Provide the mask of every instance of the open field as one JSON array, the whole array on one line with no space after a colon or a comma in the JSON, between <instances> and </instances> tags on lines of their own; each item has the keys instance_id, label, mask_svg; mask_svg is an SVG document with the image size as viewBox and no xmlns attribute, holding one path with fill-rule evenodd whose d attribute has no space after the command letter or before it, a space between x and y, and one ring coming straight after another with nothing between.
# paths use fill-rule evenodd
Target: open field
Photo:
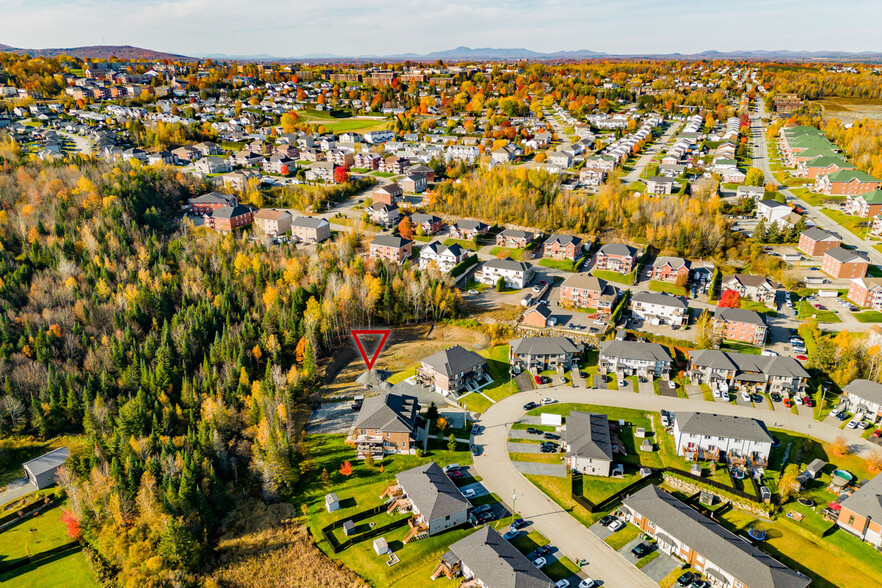
<instances>
[{"instance_id":1,"label":"open field","mask_svg":"<svg viewBox=\"0 0 882 588\"><path fill-rule=\"evenodd\" d=\"M823 107L825 118L837 118L847 123L851 123L862 118L868 118L882 120L882 100L838 97L826 97L818 102Z\"/></svg>"},{"instance_id":2,"label":"open field","mask_svg":"<svg viewBox=\"0 0 882 588\"><path fill-rule=\"evenodd\" d=\"M486 335L461 327L446 325L433 326L419 325L394 329L374 368L394 373L412 368L420 359L445 348L455 345L461 345L470 349L482 349L488 347L489 341ZM324 389L325 395L349 396L364 393L363 388L354 381L366 370L365 366L353 343L343 349L328 367L328 384ZM409 377L412 373L406 375L397 381Z\"/></svg>"}]
</instances>

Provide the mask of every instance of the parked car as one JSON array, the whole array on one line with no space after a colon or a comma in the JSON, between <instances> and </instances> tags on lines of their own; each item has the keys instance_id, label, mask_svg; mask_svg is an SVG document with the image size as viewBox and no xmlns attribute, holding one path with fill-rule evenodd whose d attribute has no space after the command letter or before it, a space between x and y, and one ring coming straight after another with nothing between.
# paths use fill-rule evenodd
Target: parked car
<instances>
[{"instance_id":1,"label":"parked car","mask_svg":"<svg viewBox=\"0 0 882 588\"><path fill-rule=\"evenodd\" d=\"M871 423L868 421L866 420L860 421L859 428L863 430L868 429Z\"/></svg>"},{"instance_id":2,"label":"parked car","mask_svg":"<svg viewBox=\"0 0 882 588\"><path fill-rule=\"evenodd\" d=\"M466 498L473 498L475 497L475 493L474 489L469 488L462 491L461 492L462 496Z\"/></svg>"},{"instance_id":3,"label":"parked car","mask_svg":"<svg viewBox=\"0 0 882 588\"><path fill-rule=\"evenodd\" d=\"M611 523L608 527L612 532L615 532L625 527L625 523L622 521L618 519L617 519Z\"/></svg>"},{"instance_id":4,"label":"parked car","mask_svg":"<svg viewBox=\"0 0 882 588\"><path fill-rule=\"evenodd\" d=\"M689 586L695 578L695 575L691 572L686 572L677 579L677 585L684 587Z\"/></svg>"},{"instance_id":5,"label":"parked car","mask_svg":"<svg viewBox=\"0 0 882 588\"><path fill-rule=\"evenodd\" d=\"M528 434L541 435L544 433L540 430L534 427L530 427L526 429L526 430Z\"/></svg>"},{"instance_id":6,"label":"parked car","mask_svg":"<svg viewBox=\"0 0 882 588\"><path fill-rule=\"evenodd\" d=\"M808 359L808 357L806 355L802 354L798 354L797 356L796 354L796 359L802 361L807 361Z\"/></svg>"},{"instance_id":7,"label":"parked car","mask_svg":"<svg viewBox=\"0 0 882 588\"><path fill-rule=\"evenodd\" d=\"M837 417L842 411L842 409L838 408L834 408L834 409L830 411L830 416Z\"/></svg>"},{"instance_id":8,"label":"parked car","mask_svg":"<svg viewBox=\"0 0 882 588\"><path fill-rule=\"evenodd\" d=\"M849 417L848 413L843 412L839 414L836 417L838 420L843 421L849 418Z\"/></svg>"},{"instance_id":9,"label":"parked car","mask_svg":"<svg viewBox=\"0 0 882 588\"><path fill-rule=\"evenodd\" d=\"M808 407L812 407L814 406L814 402L812 400L809 396L806 396L802 398L802 400L803 404Z\"/></svg>"},{"instance_id":10,"label":"parked car","mask_svg":"<svg viewBox=\"0 0 882 588\"><path fill-rule=\"evenodd\" d=\"M750 403L751 402L751 398L749 393L745 391L742 391L741 396L744 401L748 403Z\"/></svg>"},{"instance_id":11,"label":"parked car","mask_svg":"<svg viewBox=\"0 0 882 588\"><path fill-rule=\"evenodd\" d=\"M512 529L519 530L527 526L528 522L523 519L516 519L516 520L512 522L510 526Z\"/></svg>"},{"instance_id":12,"label":"parked car","mask_svg":"<svg viewBox=\"0 0 882 588\"><path fill-rule=\"evenodd\" d=\"M882 429L877 429L872 433L872 437L877 438L882 437Z\"/></svg>"},{"instance_id":13,"label":"parked car","mask_svg":"<svg viewBox=\"0 0 882 588\"><path fill-rule=\"evenodd\" d=\"M794 401L796 405L802 405L803 403L802 397L800 396L794 396L793 401Z\"/></svg>"},{"instance_id":14,"label":"parked car","mask_svg":"<svg viewBox=\"0 0 882 588\"><path fill-rule=\"evenodd\" d=\"M503 538L508 541L510 541L517 537L519 535L519 531L515 529L510 529L510 530L503 534Z\"/></svg>"},{"instance_id":15,"label":"parked car","mask_svg":"<svg viewBox=\"0 0 882 588\"><path fill-rule=\"evenodd\" d=\"M858 421L856 419L852 419L854 420L849 421L847 425L846 424L847 428L852 429L856 429L858 425Z\"/></svg>"},{"instance_id":16,"label":"parked car","mask_svg":"<svg viewBox=\"0 0 882 588\"><path fill-rule=\"evenodd\" d=\"M539 557L533 560L533 564L536 568L540 569L546 565L547 561L544 557Z\"/></svg>"},{"instance_id":17,"label":"parked car","mask_svg":"<svg viewBox=\"0 0 882 588\"><path fill-rule=\"evenodd\" d=\"M479 433L481 429L480 425L476 424L475 423L471 429L471 434L474 435L478 434Z\"/></svg>"},{"instance_id":18,"label":"parked car","mask_svg":"<svg viewBox=\"0 0 882 588\"><path fill-rule=\"evenodd\" d=\"M783 399L782 398L780 394L776 392L772 392L770 395L771 400L774 402L779 402Z\"/></svg>"},{"instance_id":19,"label":"parked car","mask_svg":"<svg viewBox=\"0 0 882 588\"><path fill-rule=\"evenodd\" d=\"M616 517L615 517L611 515L606 515L599 520L600 524L605 527L609 525L611 523L616 520Z\"/></svg>"},{"instance_id":20,"label":"parked car","mask_svg":"<svg viewBox=\"0 0 882 588\"><path fill-rule=\"evenodd\" d=\"M753 393L752 395L751 393L751 398L752 402L756 403L760 403L763 400L761 395L757 393Z\"/></svg>"},{"instance_id":21,"label":"parked car","mask_svg":"<svg viewBox=\"0 0 882 588\"><path fill-rule=\"evenodd\" d=\"M523 406L523 410L528 411L536 408L540 406L536 403L531 401L527 403Z\"/></svg>"},{"instance_id":22,"label":"parked car","mask_svg":"<svg viewBox=\"0 0 882 588\"><path fill-rule=\"evenodd\" d=\"M492 505L486 504L473 508L472 512L475 514L480 514L486 512L488 512L492 510Z\"/></svg>"},{"instance_id":23,"label":"parked car","mask_svg":"<svg viewBox=\"0 0 882 588\"><path fill-rule=\"evenodd\" d=\"M534 556L546 556L552 552L552 547L547 544L539 547L534 551Z\"/></svg>"},{"instance_id":24,"label":"parked car","mask_svg":"<svg viewBox=\"0 0 882 588\"><path fill-rule=\"evenodd\" d=\"M557 581L554 585L555 588L569 588L570 584L570 582L566 579L562 579Z\"/></svg>"},{"instance_id":25,"label":"parked car","mask_svg":"<svg viewBox=\"0 0 882 588\"><path fill-rule=\"evenodd\" d=\"M444 472L449 474L449 472L456 470L460 470L461 468L460 464L456 463L452 463L447 465L442 468Z\"/></svg>"},{"instance_id":26,"label":"parked car","mask_svg":"<svg viewBox=\"0 0 882 588\"><path fill-rule=\"evenodd\" d=\"M557 401L549 397L547 397L541 399L541 403L543 406L553 404L557 402Z\"/></svg>"},{"instance_id":27,"label":"parked car","mask_svg":"<svg viewBox=\"0 0 882 588\"><path fill-rule=\"evenodd\" d=\"M478 293L478 291L473 289L471 289L467 291L467 294L472 295L477 295Z\"/></svg>"},{"instance_id":28,"label":"parked car","mask_svg":"<svg viewBox=\"0 0 882 588\"><path fill-rule=\"evenodd\" d=\"M774 357L778 356L778 353L772 350L764 349L761 353L762 356Z\"/></svg>"},{"instance_id":29,"label":"parked car","mask_svg":"<svg viewBox=\"0 0 882 588\"><path fill-rule=\"evenodd\" d=\"M471 445L470 448L470 452L473 456L477 456L480 454L481 450L479 445Z\"/></svg>"},{"instance_id":30,"label":"parked car","mask_svg":"<svg viewBox=\"0 0 882 588\"><path fill-rule=\"evenodd\" d=\"M480 524L484 524L492 521L496 518L493 512L485 512L475 516Z\"/></svg>"},{"instance_id":31,"label":"parked car","mask_svg":"<svg viewBox=\"0 0 882 588\"><path fill-rule=\"evenodd\" d=\"M596 588L597 584L592 578L589 577L584 579L579 583L578 588Z\"/></svg>"},{"instance_id":32,"label":"parked car","mask_svg":"<svg viewBox=\"0 0 882 588\"><path fill-rule=\"evenodd\" d=\"M454 469L456 470L451 470L447 472L447 476L452 480L457 480L462 478L464 474L462 470L460 469Z\"/></svg>"},{"instance_id":33,"label":"parked car","mask_svg":"<svg viewBox=\"0 0 882 588\"><path fill-rule=\"evenodd\" d=\"M638 558L642 558L647 555L652 551L652 545L645 543L640 543L632 549L631 554Z\"/></svg>"},{"instance_id":34,"label":"parked car","mask_svg":"<svg viewBox=\"0 0 882 588\"><path fill-rule=\"evenodd\" d=\"M562 437L559 435L553 433L547 432L543 435L545 439L552 440L558 440Z\"/></svg>"},{"instance_id":35,"label":"parked car","mask_svg":"<svg viewBox=\"0 0 882 588\"><path fill-rule=\"evenodd\" d=\"M789 408L793 407L792 406L792 404L790 398L786 398L786 396L783 400L783 403L784 407Z\"/></svg>"}]
</instances>

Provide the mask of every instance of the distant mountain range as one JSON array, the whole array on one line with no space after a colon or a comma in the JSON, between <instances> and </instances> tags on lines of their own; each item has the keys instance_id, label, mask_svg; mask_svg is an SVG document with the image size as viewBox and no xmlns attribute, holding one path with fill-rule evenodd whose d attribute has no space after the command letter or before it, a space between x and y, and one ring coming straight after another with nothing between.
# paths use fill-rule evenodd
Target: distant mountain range
<instances>
[{"instance_id":1,"label":"distant mountain range","mask_svg":"<svg viewBox=\"0 0 882 588\"><path fill-rule=\"evenodd\" d=\"M119 46L107 45L66 48L54 48L36 49L18 48L0 44L0 52L7 52L46 57L55 57L61 55L66 55L82 59L90 58L99 59L107 59L114 57L124 60L144 59L149 60L161 60L168 59L172 60L191 59L185 56L126 45Z\"/></svg>"},{"instance_id":2,"label":"distant mountain range","mask_svg":"<svg viewBox=\"0 0 882 588\"><path fill-rule=\"evenodd\" d=\"M151 60L183 60L195 58L210 58L218 60L257 61L275 61L350 62L381 61L393 62L412 61L427 62L440 60L447 61L551 61L605 59L627 59L631 58L685 60L718 59L772 61L822 61L882 63L882 52L804 51L774 50L751 50L723 52L712 50L695 53L665 53L615 54L588 50L562 51L544 53L522 48L471 48L463 46L452 49L421 54L407 53L388 55L369 55L349 56L325 53L318 53L292 57L275 56L267 54L235 55L216 53L198 53L191 57L130 46L94 46L66 48L31 49L17 48L0 44L0 52L12 52L51 57L63 54L81 58L95 58L106 59L113 56L125 60L141 58Z\"/></svg>"}]
</instances>

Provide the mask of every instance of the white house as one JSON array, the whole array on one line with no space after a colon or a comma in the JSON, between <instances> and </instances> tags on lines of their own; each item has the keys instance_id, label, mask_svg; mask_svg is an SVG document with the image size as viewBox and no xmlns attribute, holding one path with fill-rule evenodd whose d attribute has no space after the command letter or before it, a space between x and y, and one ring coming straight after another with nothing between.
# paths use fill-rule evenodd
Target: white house
<instances>
[{"instance_id":1,"label":"white house","mask_svg":"<svg viewBox=\"0 0 882 588\"><path fill-rule=\"evenodd\" d=\"M533 276L532 263L516 261L509 258L492 260L485 262L480 270L476 272L475 279L477 282L493 286L495 285L500 277L503 279L507 287L517 289L523 288L529 283Z\"/></svg>"},{"instance_id":2,"label":"white house","mask_svg":"<svg viewBox=\"0 0 882 588\"><path fill-rule=\"evenodd\" d=\"M758 218L762 218L768 223L775 223L779 224L784 219L792 212L792 208L785 204L772 200L760 200L757 204L756 213Z\"/></svg>"},{"instance_id":3,"label":"white house","mask_svg":"<svg viewBox=\"0 0 882 588\"><path fill-rule=\"evenodd\" d=\"M610 340L601 343L598 367L600 373L620 372L626 375L641 375L651 377L660 377L670 372L674 360L666 348L657 343L649 343L629 341Z\"/></svg>"},{"instance_id":4,"label":"white house","mask_svg":"<svg viewBox=\"0 0 882 588\"><path fill-rule=\"evenodd\" d=\"M861 410L865 413L867 419L875 423L882 417L882 384L877 383L870 380L862 379L856 379L847 385L843 391L842 399L847 405L849 411L854 412Z\"/></svg>"},{"instance_id":5,"label":"white house","mask_svg":"<svg viewBox=\"0 0 882 588\"><path fill-rule=\"evenodd\" d=\"M443 273L448 273L458 264L463 261L468 257L468 251L456 244L449 246L445 246L441 243L436 241L424 247L420 250L419 263L420 270L426 270L433 266Z\"/></svg>"},{"instance_id":6,"label":"white house","mask_svg":"<svg viewBox=\"0 0 882 588\"><path fill-rule=\"evenodd\" d=\"M642 291L631 297L630 306L632 315L654 326L667 325L677 328L685 325L688 319L688 306L685 298L664 293Z\"/></svg>"},{"instance_id":7,"label":"white house","mask_svg":"<svg viewBox=\"0 0 882 588\"><path fill-rule=\"evenodd\" d=\"M608 477L610 475L613 458L611 435L607 415L574 411L569 413L566 420L565 443L566 456L570 466L571 471L577 471L583 474Z\"/></svg>"},{"instance_id":8,"label":"white house","mask_svg":"<svg viewBox=\"0 0 882 588\"><path fill-rule=\"evenodd\" d=\"M407 502L419 525L424 527L430 536L466 523L468 519L468 512L471 507L470 503L437 463L430 462L396 474L398 489L403 493L403 497L399 495L398 502L404 504L402 500Z\"/></svg>"},{"instance_id":9,"label":"white house","mask_svg":"<svg viewBox=\"0 0 882 588\"><path fill-rule=\"evenodd\" d=\"M772 447L772 439L763 422L756 419L707 413L687 412L676 412L673 433L677 454L691 460L700 459L721 459L725 457L727 461L742 458L759 465L767 464Z\"/></svg>"},{"instance_id":10,"label":"white house","mask_svg":"<svg viewBox=\"0 0 882 588\"><path fill-rule=\"evenodd\" d=\"M363 137L366 142L372 144L377 144L392 140L395 136L394 132L386 130L378 130L376 131L369 131L364 133Z\"/></svg>"}]
</instances>

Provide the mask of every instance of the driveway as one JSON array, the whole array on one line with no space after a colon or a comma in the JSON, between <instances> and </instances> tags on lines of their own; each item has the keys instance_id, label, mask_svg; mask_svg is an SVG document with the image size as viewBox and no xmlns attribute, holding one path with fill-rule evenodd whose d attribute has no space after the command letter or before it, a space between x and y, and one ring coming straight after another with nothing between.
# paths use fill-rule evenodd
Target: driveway
<instances>
[{"instance_id":1,"label":"driveway","mask_svg":"<svg viewBox=\"0 0 882 588\"><path fill-rule=\"evenodd\" d=\"M514 461L512 461L514 465L521 474L537 475L564 478L567 477L567 470L565 464L554 464Z\"/></svg>"},{"instance_id":2,"label":"driveway","mask_svg":"<svg viewBox=\"0 0 882 588\"><path fill-rule=\"evenodd\" d=\"M675 569L681 566L682 562L668 554L663 553L641 568L644 573L657 583L666 577Z\"/></svg>"},{"instance_id":3,"label":"driveway","mask_svg":"<svg viewBox=\"0 0 882 588\"><path fill-rule=\"evenodd\" d=\"M654 385L652 381L644 382L638 382L638 389L640 394L655 395Z\"/></svg>"},{"instance_id":4,"label":"driveway","mask_svg":"<svg viewBox=\"0 0 882 588\"><path fill-rule=\"evenodd\" d=\"M694 400L703 400L703 393L700 385L688 384L684 387L688 398Z\"/></svg>"},{"instance_id":5,"label":"driveway","mask_svg":"<svg viewBox=\"0 0 882 588\"><path fill-rule=\"evenodd\" d=\"M506 444L508 453L519 453L540 454L541 445L536 443L516 443L510 442Z\"/></svg>"},{"instance_id":6,"label":"driveway","mask_svg":"<svg viewBox=\"0 0 882 588\"><path fill-rule=\"evenodd\" d=\"M312 413L307 421L306 430L311 434L347 434L352 426L358 413L352 410L352 402L348 401L323 403L320 408Z\"/></svg>"},{"instance_id":7,"label":"driveway","mask_svg":"<svg viewBox=\"0 0 882 588\"><path fill-rule=\"evenodd\" d=\"M27 478L23 477L15 480L8 484L0 493L0 506L4 505L30 493L35 491L36 488Z\"/></svg>"},{"instance_id":8,"label":"driveway","mask_svg":"<svg viewBox=\"0 0 882 588\"><path fill-rule=\"evenodd\" d=\"M602 375L594 375L594 388L599 389L607 389L606 376Z\"/></svg>"}]
</instances>

